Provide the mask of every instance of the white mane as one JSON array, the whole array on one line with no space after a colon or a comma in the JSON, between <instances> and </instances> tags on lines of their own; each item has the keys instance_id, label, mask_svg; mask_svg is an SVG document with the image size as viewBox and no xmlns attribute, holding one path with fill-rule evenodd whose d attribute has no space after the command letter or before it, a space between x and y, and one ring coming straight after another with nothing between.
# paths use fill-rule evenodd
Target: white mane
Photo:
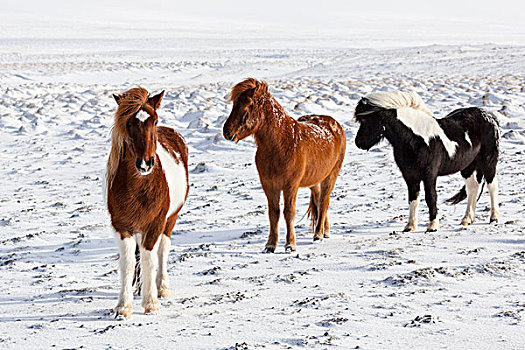
<instances>
[{"instance_id":1,"label":"white mane","mask_svg":"<svg viewBox=\"0 0 525 350\"><path fill-rule=\"evenodd\" d=\"M422 137L426 144L429 145L430 139L438 137L442 142L448 154L452 158L456 151L457 143L452 141L448 138L439 124L418 94L414 92L408 92L395 91L391 92L375 92L368 95L366 97L372 105L384 108L397 110L397 119L413 131L413 133Z\"/></svg>"},{"instance_id":2,"label":"white mane","mask_svg":"<svg viewBox=\"0 0 525 350\"><path fill-rule=\"evenodd\" d=\"M389 109L396 109L404 107L409 107L417 110L421 110L431 116L433 116L431 112L424 103L420 96L414 92L407 92L395 91L387 92L381 91L371 93L366 96L370 103L376 106Z\"/></svg>"}]
</instances>

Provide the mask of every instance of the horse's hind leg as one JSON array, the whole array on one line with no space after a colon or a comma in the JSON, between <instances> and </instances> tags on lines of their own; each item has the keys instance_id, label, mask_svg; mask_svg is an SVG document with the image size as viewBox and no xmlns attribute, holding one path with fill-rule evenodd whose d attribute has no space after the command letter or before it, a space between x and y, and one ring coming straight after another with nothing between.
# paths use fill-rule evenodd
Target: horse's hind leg
<instances>
[{"instance_id":1,"label":"horse's hind leg","mask_svg":"<svg viewBox=\"0 0 525 350\"><path fill-rule=\"evenodd\" d=\"M465 226L469 225L473 223L475 219L475 213L477 200L477 196L479 188L479 183L477 177L477 171L473 171L468 177L465 177L465 187L467 195L467 206L466 210L465 215L461 222L461 225Z\"/></svg>"},{"instance_id":2,"label":"horse's hind leg","mask_svg":"<svg viewBox=\"0 0 525 350\"><path fill-rule=\"evenodd\" d=\"M132 285L135 266L135 255L136 239L127 233L116 233L116 239L119 250L119 263L121 286L118 302L116 309L116 316L117 320L123 320L131 317L132 312L133 290L133 285Z\"/></svg>"},{"instance_id":3,"label":"horse's hind leg","mask_svg":"<svg viewBox=\"0 0 525 350\"><path fill-rule=\"evenodd\" d=\"M498 181L496 177L497 150L492 152L491 157L485 157L484 161L479 163L482 170L487 183L487 187L490 193L491 205L490 222L497 222L499 218L499 212L498 189Z\"/></svg>"},{"instance_id":4,"label":"horse's hind leg","mask_svg":"<svg viewBox=\"0 0 525 350\"><path fill-rule=\"evenodd\" d=\"M320 183L319 208L319 212L317 222L315 227L313 241L321 240L324 238L329 238L329 225L327 219L327 212L329 205L330 195L335 185L336 180L340 170L340 165L339 167L334 168L328 177ZM328 231L324 230L328 227Z\"/></svg>"},{"instance_id":5,"label":"horse's hind leg","mask_svg":"<svg viewBox=\"0 0 525 350\"><path fill-rule=\"evenodd\" d=\"M158 295L159 298L170 298L169 281L167 269L167 263L170 249L171 245L171 232L175 224L177 217L175 217L167 221L165 229L163 234L159 237L158 262L158 267L156 280Z\"/></svg>"},{"instance_id":6,"label":"horse's hind leg","mask_svg":"<svg viewBox=\"0 0 525 350\"><path fill-rule=\"evenodd\" d=\"M491 202L491 207L490 222L498 222L500 213L499 212L498 190L499 190L498 182L497 178L494 177L493 181L489 184L487 180L487 186L490 194Z\"/></svg>"}]
</instances>

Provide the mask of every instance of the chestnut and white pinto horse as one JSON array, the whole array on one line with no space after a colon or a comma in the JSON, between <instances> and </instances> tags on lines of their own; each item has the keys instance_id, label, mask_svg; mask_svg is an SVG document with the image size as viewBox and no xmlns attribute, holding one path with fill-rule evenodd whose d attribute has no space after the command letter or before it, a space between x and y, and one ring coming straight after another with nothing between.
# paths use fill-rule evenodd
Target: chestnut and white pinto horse
<instances>
[{"instance_id":1,"label":"chestnut and white pinto horse","mask_svg":"<svg viewBox=\"0 0 525 350\"><path fill-rule=\"evenodd\" d=\"M157 126L157 110L160 105L164 92L151 97L145 89L138 87L114 96L118 106L112 133L112 144L107 166L106 190L107 194L107 204L119 249L121 289L116 310L116 318L122 320L130 317L132 312L133 284L136 262L135 255L137 246L140 252L140 271L142 304L146 314L158 313L159 306L158 297L169 297L169 285L167 271L167 260L171 242L171 233L188 193L188 150L182 135L170 128Z\"/></svg>"},{"instance_id":2,"label":"chestnut and white pinto horse","mask_svg":"<svg viewBox=\"0 0 525 350\"><path fill-rule=\"evenodd\" d=\"M499 124L494 116L476 107L458 109L441 119L435 119L418 94L395 91L371 93L359 101L355 110L355 118L360 125L355 141L359 148L368 150L385 137L393 147L395 161L401 171L408 188L409 208L409 219L404 231L414 231L417 226L417 210L419 202L420 183L423 182L430 220L426 231L438 231L436 180L438 176L461 172L466 184L459 193L449 200L453 205L468 197L467 210L460 224L468 225L474 222L475 212L479 184L484 177L489 189L491 200L491 209L490 222L497 221L499 216L498 203L498 185L496 177L496 168L499 152Z\"/></svg>"}]
</instances>

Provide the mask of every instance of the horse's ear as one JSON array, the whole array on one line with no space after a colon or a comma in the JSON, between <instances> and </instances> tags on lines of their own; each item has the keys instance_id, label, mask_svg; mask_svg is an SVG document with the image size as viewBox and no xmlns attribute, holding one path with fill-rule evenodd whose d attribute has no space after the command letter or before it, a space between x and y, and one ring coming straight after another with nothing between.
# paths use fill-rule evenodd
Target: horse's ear
<instances>
[{"instance_id":1,"label":"horse's ear","mask_svg":"<svg viewBox=\"0 0 525 350\"><path fill-rule=\"evenodd\" d=\"M164 95L165 91L163 90L162 92L152 97L148 98L148 104L150 104L154 109L155 110L159 108L160 106L161 101Z\"/></svg>"},{"instance_id":2,"label":"horse's ear","mask_svg":"<svg viewBox=\"0 0 525 350\"><path fill-rule=\"evenodd\" d=\"M118 105L121 98L121 96L114 94L112 95L115 100Z\"/></svg>"}]
</instances>

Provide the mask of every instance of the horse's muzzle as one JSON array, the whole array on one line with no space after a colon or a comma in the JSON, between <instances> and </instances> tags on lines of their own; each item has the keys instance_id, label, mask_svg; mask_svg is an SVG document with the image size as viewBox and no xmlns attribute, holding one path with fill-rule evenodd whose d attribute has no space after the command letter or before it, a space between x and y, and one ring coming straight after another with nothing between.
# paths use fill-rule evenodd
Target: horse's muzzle
<instances>
[{"instance_id":1,"label":"horse's muzzle","mask_svg":"<svg viewBox=\"0 0 525 350\"><path fill-rule=\"evenodd\" d=\"M223 130L223 134L225 138L226 139L230 141L234 141L235 142L236 140L235 138L236 136L235 132L233 135L229 130Z\"/></svg>"},{"instance_id":2,"label":"horse's muzzle","mask_svg":"<svg viewBox=\"0 0 525 350\"><path fill-rule=\"evenodd\" d=\"M138 158L135 163L137 170L138 171L140 175L146 175L150 174L153 169L154 165L154 157L151 157L150 159L146 161L143 159Z\"/></svg>"}]
</instances>

